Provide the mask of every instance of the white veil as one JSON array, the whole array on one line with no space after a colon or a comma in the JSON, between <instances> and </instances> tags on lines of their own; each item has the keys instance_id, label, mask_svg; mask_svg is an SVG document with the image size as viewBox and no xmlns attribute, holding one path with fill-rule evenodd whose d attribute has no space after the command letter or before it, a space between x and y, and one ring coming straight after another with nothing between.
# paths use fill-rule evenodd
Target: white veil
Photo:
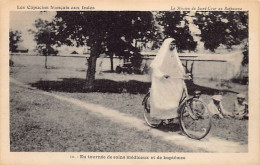
<instances>
[{"instance_id":1,"label":"white veil","mask_svg":"<svg viewBox=\"0 0 260 165\"><path fill-rule=\"evenodd\" d=\"M173 49L175 50L170 50L170 47L169 47L171 43L174 39L173 38L169 38L165 40L162 45L156 56L152 62L150 66L153 70L157 70L155 72L159 73L160 71L160 75L165 74L173 76L180 77L184 75L185 73L184 69L178 55L176 48Z\"/></svg>"},{"instance_id":2,"label":"white veil","mask_svg":"<svg viewBox=\"0 0 260 165\"><path fill-rule=\"evenodd\" d=\"M171 38L167 38L163 43L156 56L150 65L151 68L156 68L160 66L162 64L163 60L167 53L167 52L171 51L169 49L170 43L175 39Z\"/></svg>"}]
</instances>

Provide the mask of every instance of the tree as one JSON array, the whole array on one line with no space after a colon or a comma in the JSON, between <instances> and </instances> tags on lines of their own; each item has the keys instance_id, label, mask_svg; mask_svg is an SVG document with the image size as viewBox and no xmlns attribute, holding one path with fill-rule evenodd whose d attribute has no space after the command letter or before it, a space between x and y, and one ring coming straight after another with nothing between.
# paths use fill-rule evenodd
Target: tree
<instances>
[{"instance_id":1,"label":"tree","mask_svg":"<svg viewBox=\"0 0 260 165\"><path fill-rule=\"evenodd\" d=\"M188 22L185 18L185 16L187 16L189 12L184 12L177 11L173 12L159 12L157 16L156 15L156 20L159 22L157 23L163 27L163 32L166 38L167 37L171 37L175 39L176 41L176 47L177 45L179 51L185 50L194 51L196 48L197 44L190 33L190 28L189 30Z\"/></svg>"},{"instance_id":2,"label":"tree","mask_svg":"<svg viewBox=\"0 0 260 165\"><path fill-rule=\"evenodd\" d=\"M35 21L34 25L36 29L37 30L34 30L30 29L29 32L31 32L34 36L34 40L35 40L37 44L36 49L39 53L45 56L45 68L47 68L47 56L51 55L52 54L56 55L59 52L53 48L52 45L53 45L57 42L54 41L55 31L53 28L53 23L45 20L39 19Z\"/></svg>"},{"instance_id":3,"label":"tree","mask_svg":"<svg viewBox=\"0 0 260 165\"><path fill-rule=\"evenodd\" d=\"M14 52L15 52L18 47L18 43L21 42L21 32L17 31L18 30L14 31L10 30L9 33L9 51Z\"/></svg>"},{"instance_id":4,"label":"tree","mask_svg":"<svg viewBox=\"0 0 260 165\"><path fill-rule=\"evenodd\" d=\"M223 12L215 11L211 11L209 12L197 12L196 15L197 19L193 22L197 25L198 25L201 32L201 39L204 43L205 48L210 50L214 52L220 45L220 44L225 45L227 49L232 49L232 46L237 45L243 43L245 44L244 49L244 61L241 63L248 63L248 45L247 47L248 41L248 12L238 11L227 11Z\"/></svg>"},{"instance_id":5,"label":"tree","mask_svg":"<svg viewBox=\"0 0 260 165\"><path fill-rule=\"evenodd\" d=\"M149 32L151 32L153 25L153 17L151 12L122 12L118 11L102 12L94 11L96 12L57 12L56 19L54 22L54 26L57 30L56 40L58 44L74 45L79 46L90 46L90 57L88 60L88 68L86 76L86 82L85 89L90 91L94 89L95 72L96 66L96 61L100 54L107 51L112 59L114 53L118 56L126 55L124 53L126 49L130 49L134 47L132 44L135 39L143 39L148 36Z\"/></svg>"}]
</instances>

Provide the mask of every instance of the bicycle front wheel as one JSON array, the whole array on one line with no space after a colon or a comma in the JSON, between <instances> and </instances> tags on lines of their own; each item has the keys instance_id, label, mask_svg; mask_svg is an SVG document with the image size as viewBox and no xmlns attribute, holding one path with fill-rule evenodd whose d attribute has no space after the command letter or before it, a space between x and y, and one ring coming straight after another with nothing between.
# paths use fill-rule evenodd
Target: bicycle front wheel
<instances>
[{"instance_id":1,"label":"bicycle front wheel","mask_svg":"<svg viewBox=\"0 0 260 165\"><path fill-rule=\"evenodd\" d=\"M181 105L179 122L182 129L185 134L190 138L199 140L205 137L209 132L211 128L211 117L210 117L208 109L205 103L199 99L193 98L187 100Z\"/></svg>"},{"instance_id":2,"label":"bicycle front wheel","mask_svg":"<svg viewBox=\"0 0 260 165\"><path fill-rule=\"evenodd\" d=\"M148 92L144 98L143 102L144 108L144 118L147 124L151 127L155 128L159 126L162 122L162 120L155 118L151 117L150 112L150 92L149 94Z\"/></svg>"}]
</instances>

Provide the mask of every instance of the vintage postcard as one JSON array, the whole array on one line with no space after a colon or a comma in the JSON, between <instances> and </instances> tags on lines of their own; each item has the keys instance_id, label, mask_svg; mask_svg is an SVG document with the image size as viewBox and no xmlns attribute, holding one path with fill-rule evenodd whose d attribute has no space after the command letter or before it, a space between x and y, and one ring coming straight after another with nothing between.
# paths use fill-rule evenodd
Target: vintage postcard
<instances>
[{"instance_id":1,"label":"vintage postcard","mask_svg":"<svg viewBox=\"0 0 260 165\"><path fill-rule=\"evenodd\" d=\"M259 1L254 0L204 1L143 0L139 1L119 0L79 1L15 1L1 0L0 5L0 96L0 165L22 164L26 165L43 164L248 164L256 165L260 163L259 126L259 36Z\"/></svg>"}]
</instances>

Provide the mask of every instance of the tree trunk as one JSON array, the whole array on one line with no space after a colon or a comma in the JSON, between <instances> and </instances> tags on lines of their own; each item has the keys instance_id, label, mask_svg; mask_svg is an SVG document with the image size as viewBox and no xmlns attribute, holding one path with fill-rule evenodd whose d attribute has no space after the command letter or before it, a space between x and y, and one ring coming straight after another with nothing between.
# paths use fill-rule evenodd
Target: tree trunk
<instances>
[{"instance_id":1,"label":"tree trunk","mask_svg":"<svg viewBox=\"0 0 260 165\"><path fill-rule=\"evenodd\" d=\"M88 60L88 67L86 75L86 83L84 89L88 91L93 91L94 89L95 74L96 70L96 66L97 56L92 54L91 52L90 57Z\"/></svg>"},{"instance_id":2,"label":"tree trunk","mask_svg":"<svg viewBox=\"0 0 260 165\"><path fill-rule=\"evenodd\" d=\"M101 41L100 43L97 43L91 47L90 58L89 56L88 63L88 67L86 75L86 81L85 85L84 90L89 91L93 91L95 86L94 85L95 78L96 66L96 62L98 57L100 53L99 50L101 45Z\"/></svg>"},{"instance_id":3,"label":"tree trunk","mask_svg":"<svg viewBox=\"0 0 260 165\"><path fill-rule=\"evenodd\" d=\"M113 57L113 55L115 54L111 53L109 54L110 58L111 68L111 72L114 72Z\"/></svg>"},{"instance_id":4,"label":"tree trunk","mask_svg":"<svg viewBox=\"0 0 260 165\"><path fill-rule=\"evenodd\" d=\"M51 48L49 44L46 44L46 48L45 57L45 69L47 69L47 59L50 54L50 48Z\"/></svg>"},{"instance_id":5,"label":"tree trunk","mask_svg":"<svg viewBox=\"0 0 260 165\"><path fill-rule=\"evenodd\" d=\"M47 53L45 56L45 69L47 69Z\"/></svg>"},{"instance_id":6,"label":"tree trunk","mask_svg":"<svg viewBox=\"0 0 260 165\"><path fill-rule=\"evenodd\" d=\"M137 48L137 38L135 41L135 48Z\"/></svg>"}]
</instances>

